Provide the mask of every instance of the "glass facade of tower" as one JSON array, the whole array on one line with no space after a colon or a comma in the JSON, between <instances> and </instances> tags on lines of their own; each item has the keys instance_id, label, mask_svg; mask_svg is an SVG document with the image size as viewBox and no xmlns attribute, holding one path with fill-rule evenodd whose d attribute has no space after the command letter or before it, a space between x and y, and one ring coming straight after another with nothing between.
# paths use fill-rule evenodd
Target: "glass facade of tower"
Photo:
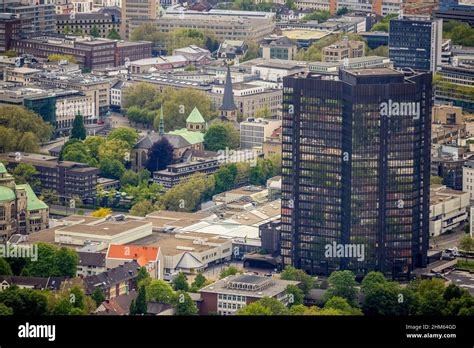
<instances>
[{"instance_id":1,"label":"glass facade of tower","mask_svg":"<svg viewBox=\"0 0 474 348\"><path fill-rule=\"evenodd\" d=\"M361 275L375 269L396 277L409 274L414 268L425 265L428 245L429 217L430 126L431 118L431 74L420 74L407 77L391 69L366 69L340 72L339 80L326 79L316 75L294 75L284 79L282 215L281 250L284 264L301 268L313 274L326 274L339 269L349 269Z\"/></svg>"}]
</instances>

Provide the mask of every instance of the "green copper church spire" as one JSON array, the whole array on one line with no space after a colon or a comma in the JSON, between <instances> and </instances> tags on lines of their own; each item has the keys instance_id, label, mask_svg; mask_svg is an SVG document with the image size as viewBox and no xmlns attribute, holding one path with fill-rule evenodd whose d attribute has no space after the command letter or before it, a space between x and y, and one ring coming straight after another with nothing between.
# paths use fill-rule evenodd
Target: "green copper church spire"
<instances>
[{"instance_id":1,"label":"green copper church spire","mask_svg":"<svg viewBox=\"0 0 474 348\"><path fill-rule=\"evenodd\" d=\"M163 135L165 131L164 128L164 123L163 108L163 104L160 109L160 114L159 131L159 135Z\"/></svg>"}]
</instances>

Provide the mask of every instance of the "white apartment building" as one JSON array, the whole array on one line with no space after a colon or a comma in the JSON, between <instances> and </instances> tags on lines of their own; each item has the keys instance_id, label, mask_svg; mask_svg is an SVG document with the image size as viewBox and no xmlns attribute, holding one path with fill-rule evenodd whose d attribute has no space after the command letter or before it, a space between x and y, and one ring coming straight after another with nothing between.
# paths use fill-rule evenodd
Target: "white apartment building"
<instances>
[{"instance_id":1,"label":"white apartment building","mask_svg":"<svg viewBox=\"0 0 474 348\"><path fill-rule=\"evenodd\" d=\"M78 93L77 95L69 96L71 95L59 96L56 99L56 129L59 131L69 131L72 127L75 116L79 114L84 117L84 123L88 124L92 123L95 116L94 113L94 105L92 97Z\"/></svg>"},{"instance_id":2,"label":"white apartment building","mask_svg":"<svg viewBox=\"0 0 474 348\"><path fill-rule=\"evenodd\" d=\"M470 199L474 201L474 161L467 161L464 163L463 170L463 184L462 186L463 192L466 192L470 194Z\"/></svg>"},{"instance_id":3,"label":"white apartment building","mask_svg":"<svg viewBox=\"0 0 474 348\"><path fill-rule=\"evenodd\" d=\"M431 185L430 192L430 236L433 237L438 236L458 226L463 222L468 221L468 208L470 204L469 193L450 189L443 185Z\"/></svg>"},{"instance_id":4,"label":"white apartment building","mask_svg":"<svg viewBox=\"0 0 474 348\"><path fill-rule=\"evenodd\" d=\"M273 131L282 126L282 120L275 120L259 118L248 118L247 120L240 123L240 142L241 148L247 149L251 149L255 147L261 147L266 138L270 136L273 132Z\"/></svg>"}]
</instances>

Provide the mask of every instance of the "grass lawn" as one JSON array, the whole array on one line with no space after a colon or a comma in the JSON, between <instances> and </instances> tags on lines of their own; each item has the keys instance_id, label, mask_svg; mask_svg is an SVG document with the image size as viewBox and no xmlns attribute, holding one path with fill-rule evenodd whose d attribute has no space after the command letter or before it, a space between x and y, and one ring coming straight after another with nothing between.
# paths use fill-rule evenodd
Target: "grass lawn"
<instances>
[{"instance_id":1,"label":"grass lawn","mask_svg":"<svg viewBox=\"0 0 474 348\"><path fill-rule=\"evenodd\" d=\"M458 260L456 267L470 270L474 270L474 262L472 261L467 261L467 262L464 260Z\"/></svg>"}]
</instances>

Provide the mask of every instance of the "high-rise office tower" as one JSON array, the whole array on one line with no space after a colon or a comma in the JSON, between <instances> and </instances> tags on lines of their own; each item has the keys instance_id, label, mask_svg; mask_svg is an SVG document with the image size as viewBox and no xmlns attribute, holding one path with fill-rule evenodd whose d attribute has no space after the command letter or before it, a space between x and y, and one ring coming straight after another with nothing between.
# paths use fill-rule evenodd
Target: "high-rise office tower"
<instances>
[{"instance_id":1,"label":"high-rise office tower","mask_svg":"<svg viewBox=\"0 0 474 348\"><path fill-rule=\"evenodd\" d=\"M393 277L408 276L414 268L426 265L429 229L430 130L431 114L432 78L430 73L413 74L409 76L388 68L341 71L338 79L307 73L289 76L284 79L284 110L283 121L281 251L284 265L292 265L313 274L328 274L334 270L349 269L361 275L375 269Z\"/></svg>"},{"instance_id":2,"label":"high-rise office tower","mask_svg":"<svg viewBox=\"0 0 474 348\"><path fill-rule=\"evenodd\" d=\"M442 20L433 20L428 16L416 16L409 15L396 19L390 20L389 41L389 56L393 63L395 68L410 68L422 71L436 71L436 68L441 65L442 39Z\"/></svg>"}]
</instances>

